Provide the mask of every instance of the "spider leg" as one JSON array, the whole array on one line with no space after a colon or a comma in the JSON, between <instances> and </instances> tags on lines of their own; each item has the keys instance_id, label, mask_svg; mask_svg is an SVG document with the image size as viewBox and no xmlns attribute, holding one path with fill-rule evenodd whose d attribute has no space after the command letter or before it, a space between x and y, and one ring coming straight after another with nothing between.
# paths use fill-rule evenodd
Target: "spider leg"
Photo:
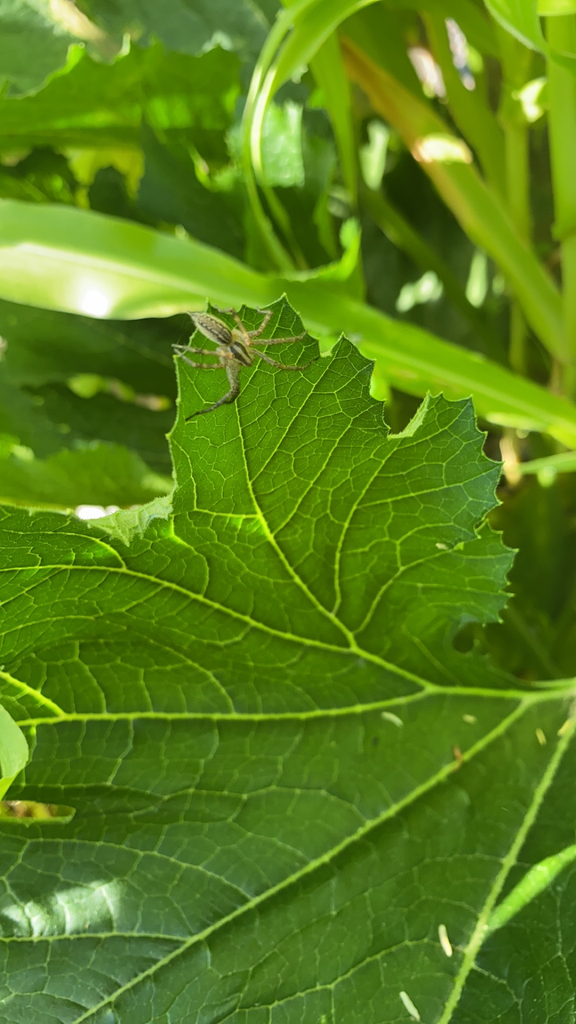
<instances>
[{"instance_id":1,"label":"spider leg","mask_svg":"<svg viewBox=\"0 0 576 1024\"><path fill-rule=\"evenodd\" d=\"M222 367L220 363L210 364L200 362L196 362L189 359L183 354L179 354L179 358L188 365L194 368L201 368L210 370L213 369L221 369Z\"/></svg>"},{"instance_id":2,"label":"spider leg","mask_svg":"<svg viewBox=\"0 0 576 1024\"><path fill-rule=\"evenodd\" d=\"M229 404L234 402L240 393L239 368L235 363L231 363L225 367L227 376L230 384L230 390L216 402L208 408L199 410L185 418L186 423L196 416L210 412L225 404Z\"/></svg>"},{"instance_id":3,"label":"spider leg","mask_svg":"<svg viewBox=\"0 0 576 1024\"><path fill-rule=\"evenodd\" d=\"M266 328L273 314L273 310L270 309L266 310L257 310L265 315L258 328L248 331L244 326L244 329L249 338L256 338L260 336Z\"/></svg>"},{"instance_id":4,"label":"spider leg","mask_svg":"<svg viewBox=\"0 0 576 1024\"><path fill-rule=\"evenodd\" d=\"M256 349L252 350L262 359L269 364L282 369L291 370L302 371L308 368L315 360L310 361L306 364L300 365L292 365L279 362L272 359L264 353Z\"/></svg>"},{"instance_id":5,"label":"spider leg","mask_svg":"<svg viewBox=\"0 0 576 1024\"><path fill-rule=\"evenodd\" d=\"M199 348L192 347L185 345L179 345L175 344L172 346L179 356L186 352L197 354L202 354L207 355L216 356L216 352L213 350L207 350Z\"/></svg>"},{"instance_id":6,"label":"spider leg","mask_svg":"<svg viewBox=\"0 0 576 1024\"><path fill-rule=\"evenodd\" d=\"M258 328L248 331L238 312L233 308L226 309L220 309L219 312L227 313L233 316L238 328L246 339L250 339L260 336L267 326L273 314L273 310L269 309L258 309L257 311L263 314L263 319Z\"/></svg>"}]
</instances>

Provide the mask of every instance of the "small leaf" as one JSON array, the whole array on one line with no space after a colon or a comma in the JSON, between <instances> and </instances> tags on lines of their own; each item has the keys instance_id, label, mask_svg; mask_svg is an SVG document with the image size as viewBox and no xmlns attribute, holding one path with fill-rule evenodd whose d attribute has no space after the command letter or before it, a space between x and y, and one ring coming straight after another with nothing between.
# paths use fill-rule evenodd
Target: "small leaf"
<instances>
[{"instance_id":1,"label":"small leaf","mask_svg":"<svg viewBox=\"0 0 576 1024\"><path fill-rule=\"evenodd\" d=\"M21 730L4 707L0 704L0 794L5 793L12 780L25 766L29 758L28 744Z\"/></svg>"}]
</instances>

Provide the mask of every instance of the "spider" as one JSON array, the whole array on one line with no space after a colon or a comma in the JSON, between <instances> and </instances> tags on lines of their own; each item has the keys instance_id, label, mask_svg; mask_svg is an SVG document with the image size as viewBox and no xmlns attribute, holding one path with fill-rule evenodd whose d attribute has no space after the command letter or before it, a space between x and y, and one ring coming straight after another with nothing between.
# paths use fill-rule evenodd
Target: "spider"
<instances>
[{"instance_id":1,"label":"spider","mask_svg":"<svg viewBox=\"0 0 576 1024\"><path fill-rule=\"evenodd\" d=\"M186 418L186 423L195 416L211 412L223 405L235 402L240 392L240 371L243 366L252 366L256 354L269 365L288 370L303 371L313 364L295 365L283 364L272 359L260 350L253 347L253 340L261 337L273 314L273 310L257 310L263 314L263 319L257 329L248 331L235 309L225 309L218 312L231 314L236 322L237 328L231 328L223 321L209 313L189 313L196 329L206 337L217 344L216 350L207 350L186 345L173 345L178 357L194 368L213 369L225 369L230 387L229 391L210 407L196 411ZM305 337L305 332L300 335L273 339L260 339L263 344L280 344L298 341ZM193 361L186 357L186 353L216 356L219 362L212 364Z\"/></svg>"}]
</instances>

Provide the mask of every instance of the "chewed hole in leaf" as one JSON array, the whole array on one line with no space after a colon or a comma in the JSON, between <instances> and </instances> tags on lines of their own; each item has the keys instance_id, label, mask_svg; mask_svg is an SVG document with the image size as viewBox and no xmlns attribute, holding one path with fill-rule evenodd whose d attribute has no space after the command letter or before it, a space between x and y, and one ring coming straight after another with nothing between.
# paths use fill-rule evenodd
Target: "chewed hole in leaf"
<instances>
[{"instance_id":1,"label":"chewed hole in leaf","mask_svg":"<svg viewBox=\"0 0 576 1024\"><path fill-rule=\"evenodd\" d=\"M476 624L468 621L461 629L457 631L453 639L453 644L456 651L465 654L471 652L475 642Z\"/></svg>"}]
</instances>

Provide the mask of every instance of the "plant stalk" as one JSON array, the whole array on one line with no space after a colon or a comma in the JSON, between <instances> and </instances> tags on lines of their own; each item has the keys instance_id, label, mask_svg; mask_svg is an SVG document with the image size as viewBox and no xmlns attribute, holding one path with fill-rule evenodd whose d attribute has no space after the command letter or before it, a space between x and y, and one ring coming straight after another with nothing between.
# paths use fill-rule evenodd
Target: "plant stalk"
<instances>
[{"instance_id":1,"label":"plant stalk","mask_svg":"<svg viewBox=\"0 0 576 1024\"><path fill-rule=\"evenodd\" d=\"M530 235L529 172L528 132L526 124L522 124L511 118L504 122L507 189L508 208L512 219L522 239L528 244ZM510 312L510 337L509 360L513 369L524 375L527 371L527 325L521 308L516 298L512 297Z\"/></svg>"},{"instance_id":2,"label":"plant stalk","mask_svg":"<svg viewBox=\"0 0 576 1024\"><path fill-rule=\"evenodd\" d=\"M562 313L560 299L554 283L528 246L520 238L505 207L487 187L472 164L472 156L466 144L449 132L445 123L432 109L414 96L383 68L375 64L355 43L345 36L343 46L348 73L366 92L374 108L396 128L470 238L490 255L503 271L515 293L532 328L551 353L561 361L565 361L566 351L562 341Z\"/></svg>"},{"instance_id":3,"label":"plant stalk","mask_svg":"<svg viewBox=\"0 0 576 1024\"><path fill-rule=\"evenodd\" d=\"M506 31L496 27L504 78L499 111L499 119L504 131L506 180L506 196L509 213L522 240L528 245L531 237L529 149L528 125L517 93L528 80L532 58L531 52ZM513 295L510 310L510 339L509 358L511 366L519 373L525 374L527 370L527 326L521 307Z\"/></svg>"},{"instance_id":4,"label":"plant stalk","mask_svg":"<svg viewBox=\"0 0 576 1024\"><path fill-rule=\"evenodd\" d=\"M505 194L505 167L503 157L502 130L492 111L488 108L477 90L468 90L462 82L454 63L448 40L444 12L432 10L422 13L429 41L435 58L441 70L447 93L448 106L456 124L477 155L488 183L502 198Z\"/></svg>"},{"instance_id":5,"label":"plant stalk","mask_svg":"<svg viewBox=\"0 0 576 1024\"><path fill-rule=\"evenodd\" d=\"M555 214L554 235L561 241L562 263L562 302L563 312L562 361L565 365L563 372L563 390L570 395L576 394L576 75L550 57L548 61L550 148ZM576 55L576 18L573 14L547 17L547 39L551 50Z\"/></svg>"}]
</instances>

